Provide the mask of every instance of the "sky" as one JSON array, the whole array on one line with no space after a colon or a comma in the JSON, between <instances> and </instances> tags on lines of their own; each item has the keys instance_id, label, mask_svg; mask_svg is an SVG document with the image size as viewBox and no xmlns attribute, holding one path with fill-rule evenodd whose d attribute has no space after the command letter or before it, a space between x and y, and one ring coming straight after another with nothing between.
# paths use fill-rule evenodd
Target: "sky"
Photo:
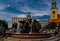
<instances>
[{"instance_id":1,"label":"sky","mask_svg":"<svg viewBox=\"0 0 60 41\"><path fill-rule=\"evenodd\" d=\"M31 14L30 15L34 17L40 17L41 16L41 17L45 15L49 16L50 15L51 2L52 0L0 0L0 18L1 20L6 20L8 23L9 24L9 27L11 25L11 19L12 19L12 17L22 17L23 18L26 17L26 12L29 11ZM56 0L57 3L57 7L58 7L58 13L60 13L60 0ZM44 18L44 17L43 18ZM46 18L47 18L47 17Z\"/></svg>"}]
</instances>

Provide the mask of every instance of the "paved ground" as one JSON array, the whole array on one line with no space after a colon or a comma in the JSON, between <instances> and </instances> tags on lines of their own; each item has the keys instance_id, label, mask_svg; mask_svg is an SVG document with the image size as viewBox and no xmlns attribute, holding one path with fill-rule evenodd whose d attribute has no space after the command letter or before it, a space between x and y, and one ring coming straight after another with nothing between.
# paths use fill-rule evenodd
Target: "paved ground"
<instances>
[{"instance_id":1,"label":"paved ground","mask_svg":"<svg viewBox=\"0 0 60 41\"><path fill-rule=\"evenodd\" d=\"M18 39L10 37L6 38L8 39L4 38L1 40L1 37L0 40L1 41L57 41L60 39L60 36L58 35L56 36L50 37L50 38L38 39Z\"/></svg>"},{"instance_id":2,"label":"paved ground","mask_svg":"<svg viewBox=\"0 0 60 41\"><path fill-rule=\"evenodd\" d=\"M52 38L45 39L18 39L10 37L6 39L3 40L6 41L57 41L59 39L57 38L52 39L54 38L50 39ZM0 41L2 41L1 39Z\"/></svg>"}]
</instances>

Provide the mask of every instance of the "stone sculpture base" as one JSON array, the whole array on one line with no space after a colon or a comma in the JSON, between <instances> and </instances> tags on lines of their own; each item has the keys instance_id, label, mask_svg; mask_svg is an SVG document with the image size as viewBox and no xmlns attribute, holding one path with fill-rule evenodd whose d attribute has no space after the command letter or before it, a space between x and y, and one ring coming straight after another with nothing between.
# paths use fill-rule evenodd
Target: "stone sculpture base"
<instances>
[{"instance_id":1,"label":"stone sculpture base","mask_svg":"<svg viewBox=\"0 0 60 41\"><path fill-rule=\"evenodd\" d=\"M45 38L51 37L51 35L49 34L41 34L37 33L33 34L28 34L24 33L24 34L13 33L12 36L14 38L26 39L34 39Z\"/></svg>"}]
</instances>

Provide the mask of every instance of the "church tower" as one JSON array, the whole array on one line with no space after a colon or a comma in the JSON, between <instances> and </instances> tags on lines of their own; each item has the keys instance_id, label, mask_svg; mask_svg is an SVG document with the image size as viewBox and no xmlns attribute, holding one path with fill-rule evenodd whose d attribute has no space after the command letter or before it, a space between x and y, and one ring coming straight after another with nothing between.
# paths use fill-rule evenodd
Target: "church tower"
<instances>
[{"instance_id":1,"label":"church tower","mask_svg":"<svg viewBox=\"0 0 60 41\"><path fill-rule=\"evenodd\" d=\"M56 5L56 0L52 0L50 12L51 19L57 19L58 13L58 9Z\"/></svg>"}]
</instances>

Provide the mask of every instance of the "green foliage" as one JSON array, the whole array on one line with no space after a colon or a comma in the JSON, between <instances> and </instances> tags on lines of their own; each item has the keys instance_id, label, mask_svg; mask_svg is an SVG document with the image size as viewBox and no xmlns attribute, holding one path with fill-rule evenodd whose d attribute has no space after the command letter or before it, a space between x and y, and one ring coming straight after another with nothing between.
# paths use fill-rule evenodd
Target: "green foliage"
<instances>
[{"instance_id":1,"label":"green foliage","mask_svg":"<svg viewBox=\"0 0 60 41\"><path fill-rule=\"evenodd\" d=\"M58 26L57 25L55 22L51 22L48 24L48 28L50 29L54 29Z\"/></svg>"},{"instance_id":2,"label":"green foliage","mask_svg":"<svg viewBox=\"0 0 60 41\"><path fill-rule=\"evenodd\" d=\"M0 20L0 29L1 37L4 37L6 35L5 32L7 29L8 31L8 23L4 20Z\"/></svg>"},{"instance_id":3,"label":"green foliage","mask_svg":"<svg viewBox=\"0 0 60 41\"><path fill-rule=\"evenodd\" d=\"M60 30L60 23L58 23L58 27Z\"/></svg>"},{"instance_id":4,"label":"green foliage","mask_svg":"<svg viewBox=\"0 0 60 41\"><path fill-rule=\"evenodd\" d=\"M4 29L8 29L8 23L4 20L0 20L0 27L4 27Z\"/></svg>"}]
</instances>

